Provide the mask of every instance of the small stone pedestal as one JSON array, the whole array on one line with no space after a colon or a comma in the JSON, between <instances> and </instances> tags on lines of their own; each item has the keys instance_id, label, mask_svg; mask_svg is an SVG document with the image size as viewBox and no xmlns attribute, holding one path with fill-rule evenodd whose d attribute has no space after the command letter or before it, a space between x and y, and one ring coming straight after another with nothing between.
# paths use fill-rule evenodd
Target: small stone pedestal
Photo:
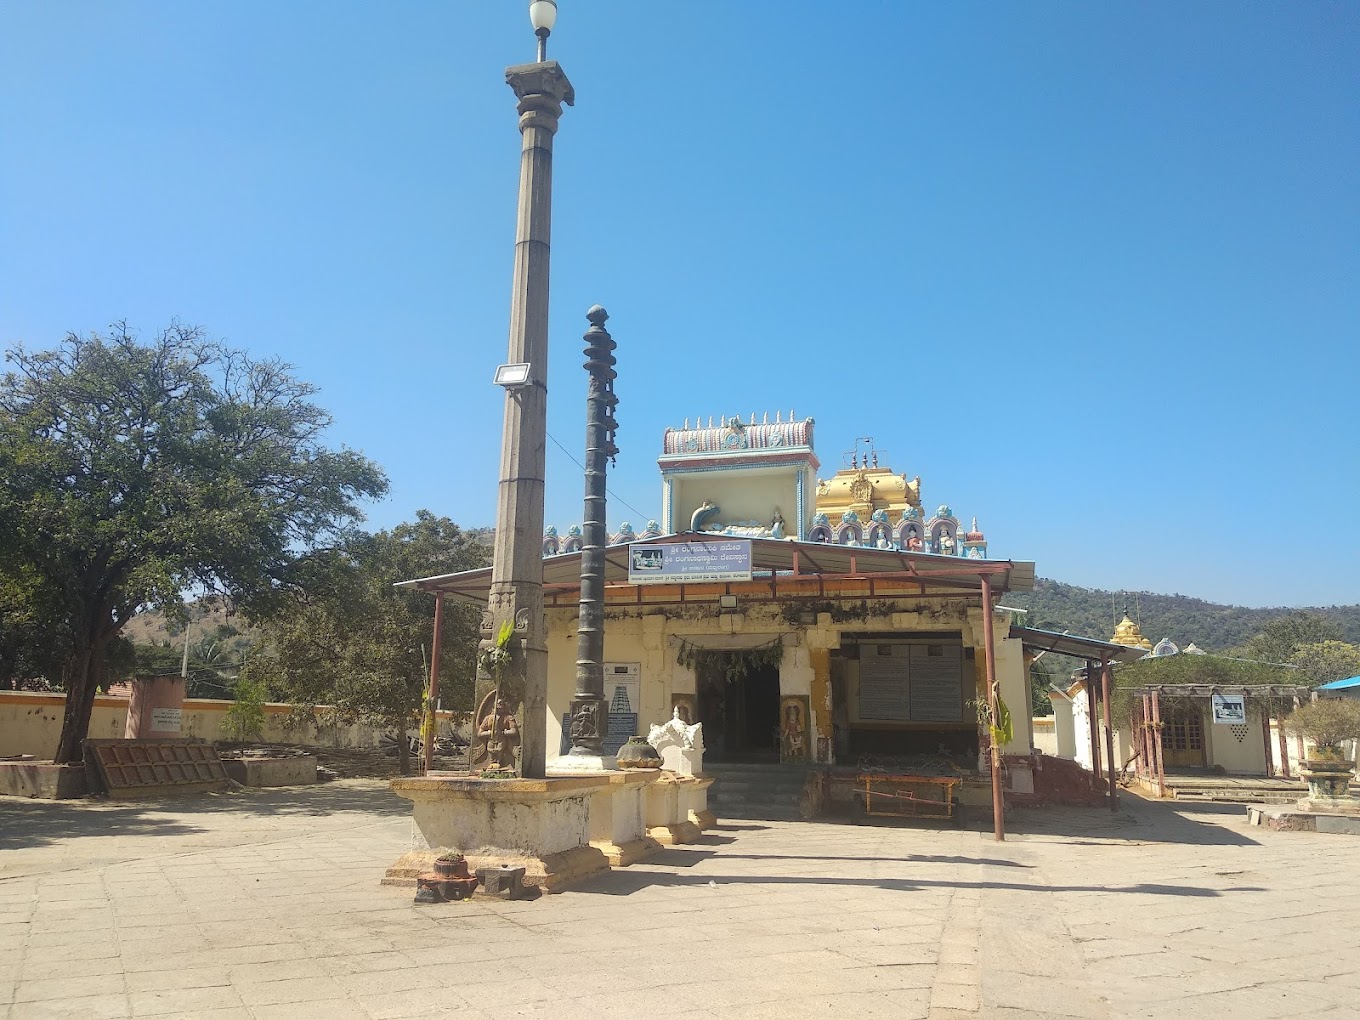
<instances>
[{"instance_id":1,"label":"small stone pedestal","mask_svg":"<svg viewBox=\"0 0 1360 1020\"><path fill-rule=\"evenodd\" d=\"M681 776L670 772L662 772L656 782L647 788L646 811L647 835L662 845L672 845L696 842L701 836L700 827L688 818L689 791L696 783L694 777Z\"/></svg>"},{"instance_id":2,"label":"small stone pedestal","mask_svg":"<svg viewBox=\"0 0 1360 1020\"><path fill-rule=\"evenodd\" d=\"M414 802L415 847L391 866L382 881L386 885L414 886L417 876L431 870L435 859L446 852L463 854L471 871L505 865L525 868L524 883L552 893L609 867L605 854L589 843L589 817L592 797L609 786L608 775L537 779L484 779L471 777L432 775L392 780L392 792Z\"/></svg>"},{"instance_id":3,"label":"small stone pedestal","mask_svg":"<svg viewBox=\"0 0 1360 1020\"><path fill-rule=\"evenodd\" d=\"M715 828L717 821L716 815L708 808L708 791L714 781L714 777L696 774L690 777L694 782L688 794L688 820L702 830Z\"/></svg>"},{"instance_id":4,"label":"small stone pedestal","mask_svg":"<svg viewBox=\"0 0 1360 1020\"><path fill-rule=\"evenodd\" d=\"M660 849L660 843L649 836L646 819L647 791L662 775L654 770L613 771L607 775L609 785L592 796L590 806L590 843L604 854L612 867L626 866L649 857Z\"/></svg>"}]
</instances>

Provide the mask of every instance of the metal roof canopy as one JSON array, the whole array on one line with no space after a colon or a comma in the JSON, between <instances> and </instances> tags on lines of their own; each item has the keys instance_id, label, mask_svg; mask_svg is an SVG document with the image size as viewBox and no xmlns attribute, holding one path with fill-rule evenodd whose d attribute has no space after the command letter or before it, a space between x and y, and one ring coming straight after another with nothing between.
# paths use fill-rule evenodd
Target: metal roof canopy
<instances>
[{"instance_id":1,"label":"metal roof canopy","mask_svg":"<svg viewBox=\"0 0 1360 1020\"><path fill-rule=\"evenodd\" d=\"M1306 685L1265 684L1261 685L1172 684L1152 684L1128 688L1130 695L1155 694L1183 697L1207 697L1226 694L1275 698L1282 697L1292 697L1309 698L1313 689Z\"/></svg>"},{"instance_id":2,"label":"metal roof canopy","mask_svg":"<svg viewBox=\"0 0 1360 1020\"><path fill-rule=\"evenodd\" d=\"M1012 625L1009 636L1022 640L1025 648L1065 655L1086 660L1097 660L1106 659L1112 662L1133 662L1149 654L1145 649L1102 640Z\"/></svg>"},{"instance_id":3,"label":"metal roof canopy","mask_svg":"<svg viewBox=\"0 0 1360 1020\"><path fill-rule=\"evenodd\" d=\"M1318 687L1317 690L1342 690L1360 687L1360 676L1340 679L1323 684Z\"/></svg>"},{"instance_id":4,"label":"metal roof canopy","mask_svg":"<svg viewBox=\"0 0 1360 1020\"><path fill-rule=\"evenodd\" d=\"M993 593L1034 590L1035 570L1033 562L981 559L863 547L710 534L686 533L606 547L604 578L607 586L650 587L646 585L629 585L627 554L630 545L700 544L743 540L752 542L752 582L731 582L735 584L748 584L782 576L890 579L942 589L937 595L981 593L982 575L990 577ZM397 582L396 586L487 602L493 568L487 568ZM574 552L543 558L543 589L559 593L580 588L581 552ZM683 587L687 582L676 579L665 583Z\"/></svg>"}]
</instances>

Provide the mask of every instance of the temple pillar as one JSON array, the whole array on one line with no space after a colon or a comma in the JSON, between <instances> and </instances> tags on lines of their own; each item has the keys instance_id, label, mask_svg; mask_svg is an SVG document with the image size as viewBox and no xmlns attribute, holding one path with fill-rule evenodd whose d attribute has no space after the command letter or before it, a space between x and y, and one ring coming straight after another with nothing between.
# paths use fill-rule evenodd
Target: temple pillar
<instances>
[{"instance_id":1,"label":"temple pillar","mask_svg":"<svg viewBox=\"0 0 1360 1020\"><path fill-rule=\"evenodd\" d=\"M810 648L808 652L812 674L810 689L811 719L812 727L810 757L819 764L833 764L835 759L831 675L831 654L828 648Z\"/></svg>"}]
</instances>

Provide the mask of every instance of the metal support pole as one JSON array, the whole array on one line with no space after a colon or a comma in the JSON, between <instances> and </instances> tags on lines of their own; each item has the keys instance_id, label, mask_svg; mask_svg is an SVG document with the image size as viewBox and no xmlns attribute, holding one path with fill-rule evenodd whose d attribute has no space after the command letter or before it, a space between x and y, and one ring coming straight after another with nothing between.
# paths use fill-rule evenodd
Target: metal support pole
<instances>
[{"instance_id":1,"label":"metal support pole","mask_svg":"<svg viewBox=\"0 0 1360 1020\"><path fill-rule=\"evenodd\" d=\"M1300 734L1296 734L1295 747L1296 745L1297 757L1302 767L1302 763L1306 758L1304 737ZM1293 695L1293 705L1296 710L1301 706L1301 698L1297 695Z\"/></svg>"},{"instance_id":2,"label":"metal support pole","mask_svg":"<svg viewBox=\"0 0 1360 1020\"><path fill-rule=\"evenodd\" d=\"M575 693L570 705L570 755L595 757L603 755L603 744L608 728L608 705L604 696L603 675L604 639L604 579L606 535L606 461L618 453L613 440L617 425L612 412L618 401L613 392L615 343L603 326L609 315L597 304L586 313L591 326L584 336L589 378L587 404L584 514Z\"/></svg>"},{"instance_id":3,"label":"metal support pole","mask_svg":"<svg viewBox=\"0 0 1360 1020\"><path fill-rule=\"evenodd\" d=\"M1143 759L1142 763L1144 776L1150 781L1153 777L1154 769L1153 734L1151 723L1151 713L1150 696L1145 693L1141 696L1142 706L1142 739L1141 746Z\"/></svg>"},{"instance_id":4,"label":"metal support pole","mask_svg":"<svg viewBox=\"0 0 1360 1020\"><path fill-rule=\"evenodd\" d=\"M1086 663L1085 682L1087 698L1089 739L1090 743L1090 764L1094 784L1098 783L1101 777L1101 758L1098 734L1095 661L1087 659Z\"/></svg>"},{"instance_id":5,"label":"metal support pole","mask_svg":"<svg viewBox=\"0 0 1360 1020\"><path fill-rule=\"evenodd\" d=\"M995 670L992 594L990 578L986 574L980 576L982 597L984 640L985 671L990 717L993 728L997 722L999 694ZM1005 841L1004 803L1000 772L1002 750L992 738L991 743L991 761L990 765L994 822L994 841Z\"/></svg>"},{"instance_id":6,"label":"metal support pole","mask_svg":"<svg viewBox=\"0 0 1360 1020\"><path fill-rule=\"evenodd\" d=\"M1267 778L1275 776L1275 769L1273 768L1270 726L1270 715L1267 704L1264 700L1261 705L1262 732L1263 736L1265 757L1265 774Z\"/></svg>"},{"instance_id":7,"label":"metal support pole","mask_svg":"<svg viewBox=\"0 0 1360 1020\"><path fill-rule=\"evenodd\" d=\"M1166 787L1163 750L1162 727L1159 691L1153 690L1151 698L1153 726L1154 754L1159 797L1166 797Z\"/></svg>"},{"instance_id":8,"label":"metal support pole","mask_svg":"<svg viewBox=\"0 0 1360 1020\"><path fill-rule=\"evenodd\" d=\"M1101 666L1101 675L1103 718L1106 745L1109 788L1109 804L1111 811L1117 810L1117 767L1115 759L1111 715L1111 679L1109 659L1102 655Z\"/></svg>"},{"instance_id":9,"label":"metal support pole","mask_svg":"<svg viewBox=\"0 0 1360 1020\"><path fill-rule=\"evenodd\" d=\"M435 741L437 734L437 717L436 712L439 695L439 672L441 656L442 636L443 592L436 592L434 612L427 703L423 728L423 759L424 771L426 775L432 771Z\"/></svg>"}]
</instances>

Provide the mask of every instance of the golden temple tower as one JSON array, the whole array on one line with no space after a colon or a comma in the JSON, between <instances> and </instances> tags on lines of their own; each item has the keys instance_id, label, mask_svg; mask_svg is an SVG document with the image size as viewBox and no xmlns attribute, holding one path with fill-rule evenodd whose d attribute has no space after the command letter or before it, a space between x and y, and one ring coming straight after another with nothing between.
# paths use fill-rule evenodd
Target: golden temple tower
<instances>
[{"instance_id":1,"label":"golden temple tower","mask_svg":"<svg viewBox=\"0 0 1360 1020\"><path fill-rule=\"evenodd\" d=\"M1137 647L1151 652L1153 646L1150 640L1143 636L1139 627L1125 611L1123 618L1117 626L1110 640L1115 643L1130 647Z\"/></svg>"}]
</instances>

